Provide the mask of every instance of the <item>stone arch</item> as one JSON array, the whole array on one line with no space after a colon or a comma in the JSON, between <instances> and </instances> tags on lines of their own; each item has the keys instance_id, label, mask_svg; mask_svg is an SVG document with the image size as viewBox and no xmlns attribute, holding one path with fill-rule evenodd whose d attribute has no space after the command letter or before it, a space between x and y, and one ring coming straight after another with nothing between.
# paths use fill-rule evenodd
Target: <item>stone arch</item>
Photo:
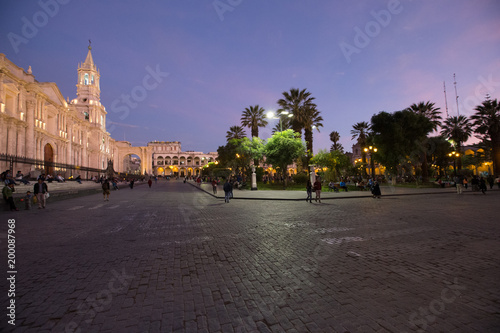
<instances>
[{"instance_id":1,"label":"stone arch","mask_svg":"<svg viewBox=\"0 0 500 333\"><path fill-rule=\"evenodd\" d=\"M123 162L125 157L128 155L137 155L140 159L140 174L142 175L146 173L151 174L153 173L152 166L152 154L144 147L132 147L118 147L118 152L115 156L115 161L114 165L115 167L115 171L123 173L126 172L125 167Z\"/></svg>"}]
</instances>

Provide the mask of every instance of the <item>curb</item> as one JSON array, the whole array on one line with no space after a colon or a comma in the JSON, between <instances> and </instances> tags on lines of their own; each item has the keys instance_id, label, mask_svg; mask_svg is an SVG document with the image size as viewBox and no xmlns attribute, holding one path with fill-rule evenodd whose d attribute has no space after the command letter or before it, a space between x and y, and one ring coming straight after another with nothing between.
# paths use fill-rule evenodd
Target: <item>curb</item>
<instances>
[{"instance_id":1,"label":"curb","mask_svg":"<svg viewBox=\"0 0 500 333\"><path fill-rule=\"evenodd\" d=\"M449 194L457 194L456 191L435 191L433 192L405 193L395 194L382 194L382 197L394 197L405 196L426 195ZM289 201L304 201L306 197L302 198L261 198L238 197L234 197L230 200L266 200ZM334 197L321 198L322 202L324 200L354 199L359 198L374 198L370 193L365 195ZM190 185L196 188L217 199L224 199L224 196L218 196L192 183L186 182ZM475 193L470 191L465 192L465 190L463 194L470 195ZM498 192L493 190L488 190L491 191Z\"/></svg>"}]
</instances>

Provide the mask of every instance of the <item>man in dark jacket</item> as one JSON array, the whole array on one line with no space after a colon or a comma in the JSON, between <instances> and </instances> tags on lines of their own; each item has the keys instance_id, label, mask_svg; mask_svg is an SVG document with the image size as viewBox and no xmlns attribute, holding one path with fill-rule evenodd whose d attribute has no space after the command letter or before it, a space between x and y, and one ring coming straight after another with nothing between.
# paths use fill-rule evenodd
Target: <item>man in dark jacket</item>
<instances>
[{"instance_id":1,"label":"man in dark jacket","mask_svg":"<svg viewBox=\"0 0 500 333\"><path fill-rule=\"evenodd\" d=\"M233 189L232 185L229 180L230 179L226 179L226 181L223 186L223 189L225 193L225 202L228 203L229 203L230 195Z\"/></svg>"},{"instance_id":2,"label":"man in dark jacket","mask_svg":"<svg viewBox=\"0 0 500 333\"><path fill-rule=\"evenodd\" d=\"M38 204L38 209L44 209L45 207L46 200L45 199L45 194L48 193L48 189L47 185L43 180L42 178L39 178L37 183L34 186L34 194L37 198Z\"/></svg>"}]
</instances>

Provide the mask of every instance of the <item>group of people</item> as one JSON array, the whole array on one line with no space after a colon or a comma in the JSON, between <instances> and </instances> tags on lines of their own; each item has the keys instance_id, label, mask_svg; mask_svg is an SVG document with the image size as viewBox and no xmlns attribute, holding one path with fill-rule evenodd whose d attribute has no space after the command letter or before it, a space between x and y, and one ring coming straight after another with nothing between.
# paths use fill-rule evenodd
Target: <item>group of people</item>
<instances>
[{"instance_id":1,"label":"group of people","mask_svg":"<svg viewBox=\"0 0 500 333\"><path fill-rule=\"evenodd\" d=\"M493 189L495 182L500 189L500 176L495 178L491 174L486 178L482 176L479 177L474 175L470 181L472 191L480 191L484 194L486 194L487 188L487 183L489 184L490 190ZM466 176L460 175L456 175L454 178L455 185L458 194L463 194L463 189L467 190L469 182Z\"/></svg>"},{"instance_id":2,"label":"group of people","mask_svg":"<svg viewBox=\"0 0 500 333\"><path fill-rule=\"evenodd\" d=\"M312 203L312 192L315 191L315 201L321 203L321 197L322 183L320 177L316 177L316 179L314 183L311 182L311 180L308 180L306 186L307 197L306 198L306 202ZM371 191L373 198L381 198L381 192L380 187L378 182L370 179L368 183L368 186ZM336 192L340 192L336 185L332 182L328 183L328 187ZM340 180L339 187L347 192L348 190L344 180Z\"/></svg>"},{"instance_id":3,"label":"group of people","mask_svg":"<svg viewBox=\"0 0 500 333\"><path fill-rule=\"evenodd\" d=\"M29 189L23 199L25 205L25 209L27 210L31 209L32 202L38 203L38 209L45 209L46 205L46 200L49 195L48 187L46 183L44 178L39 177L33 189L33 195ZM6 182L2 191L3 198L6 203L9 207L10 211L19 211L15 203L13 195L15 191L15 182Z\"/></svg>"}]
</instances>

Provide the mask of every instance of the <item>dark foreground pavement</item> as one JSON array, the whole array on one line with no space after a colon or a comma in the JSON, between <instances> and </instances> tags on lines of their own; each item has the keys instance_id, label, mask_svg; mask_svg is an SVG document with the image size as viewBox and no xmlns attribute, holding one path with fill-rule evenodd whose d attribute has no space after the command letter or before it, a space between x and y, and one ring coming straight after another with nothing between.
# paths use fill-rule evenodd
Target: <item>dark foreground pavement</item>
<instances>
[{"instance_id":1,"label":"dark foreground pavement","mask_svg":"<svg viewBox=\"0 0 500 333\"><path fill-rule=\"evenodd\" d=\"M0 246L2 275L0 286L2 315L0 332L14 332L500 332L500 229L497 209L500 202L500 192L428 195L326 200L321 204L296 201L234 200L227 204L187 184L172 182L112 192L110 202L103 202L100 194L48 203L47 209L15 212L1 212ZM15 267L8 268L8 219L15 220ZM15 326L8 324L8 313L15 313ZM12 311L7 308L13 299L16 308Z\"/></svg>"}]
</instances>

